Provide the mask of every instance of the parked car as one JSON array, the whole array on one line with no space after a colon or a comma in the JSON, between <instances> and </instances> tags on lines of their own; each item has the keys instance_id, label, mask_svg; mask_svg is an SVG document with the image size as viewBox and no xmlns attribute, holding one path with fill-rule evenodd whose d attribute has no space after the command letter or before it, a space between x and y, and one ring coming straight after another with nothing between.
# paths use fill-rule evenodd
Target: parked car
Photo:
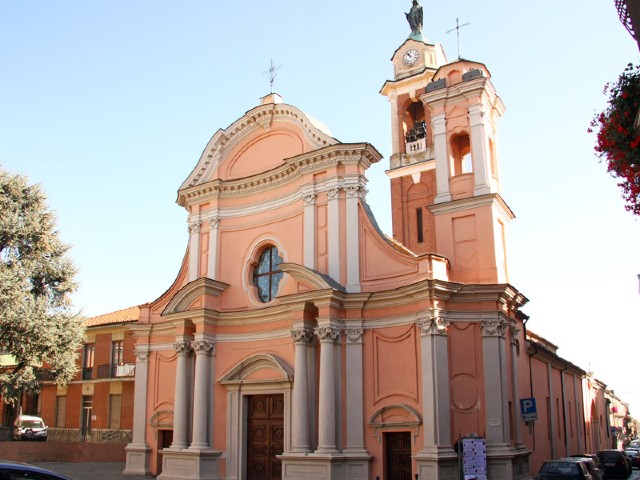
<instances>
[{"instance_id":1,"label":"parked car","mask_svg":"<svg viewBox=\"0 0 640 480\"><path fill-rule=\"evenodd\" d=\"M40 417L28 415L19 415L14 422L13 435L14 440L35 440L46 441L48 434L48 428Z\"/></svg>"},{"instance_id":2,"label":"parked car","mask_svg":"<svg viewBox=\"0 0 640 480\"><path fill-rule=\"evenodd\" d=\"M535 480L594 480L588 471L584 461L576 458L564 458L557 460L551 460L544 462Z\"/></svg>"},{"instance_id":3,"label":"parked car","mask_svg":"<svg viewBox=\"0 0 640 480\"><path fill-rule=\"evenodd\" d=\"M587 469L590 474L594 480L606 480L606 474L599 460L594 460L594 459L589 456L585 455L571 455L568 459L576 459L584 462ZM594 455L596 458L597 459L597 455Z\"/></svg>"},{"instance_id":4,"label":"parked car","mask_svg":"<svg viewBox=\"0 0 640 480\"><path fill-rule=\"evenodd\" d=\"M597 454L591 453L584 453L582 454L578 454L570 455L570 457L578 458L581 457L589 458L593 460L596 466L601 472L601 479L606 480L607 477L605 468Z\"/></svg>"},{"instance_id":5,"label":"parked car","mask_svg":"<svg viewBox=\"0 0 640 480\"><path fill-rule=\"evenodd\" d=\"M600 450L597 454L605 468L608 477L619 476L617 477L627 478L631 473L631 467L626 456L623 451L612 449L607 450Z\"/></svg>"},{"instance_id":6,"label":"parked car","mask_svg":"<svg viewBox=\"0 0 640 480\"><path fill-rule=\"evenodd\" d=\"M632 448L626 448L624 451L625 455L627 456L631 466L633 469L633 467L640 468L640 450Z\"/></svg>"},{"instance_id":7,"label":"parked car","mask_svg":"<svg viewBox=\"0 0 640 480\"><path fill-rule=\"evenodd\" d=\"M70 478L56 473L52 471L27 464L0 460L0 480L26 479L41 480L71 480Z\"/></svg>"}]
</instances>

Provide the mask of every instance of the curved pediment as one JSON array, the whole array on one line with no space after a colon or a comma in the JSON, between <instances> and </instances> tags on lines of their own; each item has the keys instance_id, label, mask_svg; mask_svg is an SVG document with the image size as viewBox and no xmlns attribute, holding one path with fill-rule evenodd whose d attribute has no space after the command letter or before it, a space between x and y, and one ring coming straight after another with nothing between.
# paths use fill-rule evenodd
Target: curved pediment
<instances>
[{"instance_id":1,"label":"curved pediment","mask_svg":"<svg viewBox=\"0 0 640 480\"><path fill-rule=\"evenodd\" d=\"M246 359L237 364L233 368L223 375L220 381L223 384L248 383L260 383L271 382L292 381L293 377L293 369L289 366L285 360L276 355L270 354L257 354Z\"/></svg>"},{"instance_id":2,"label":"curved pediment","mask_svg":"<svg viewBox=\"0 0 640 480\"><path fill-rule=\"evenodd\" d=\"M208 303L206 297L219 297L220 293L230 286L222 282L217 281L204 277L198 279L189 283L177 292L167 305L162 314L165 315L187 311L192 309L192 305L196 304L204 308Z\"/></svg>"},{"instance_id":3,"label":"curved pediment","mask_svg":"<svg viewBox=\"0 0 640 480\"><path fill-rule=\"evenodd\" d=\"M296 280L307 284L316 290L324 290L331 289L343 292L347 290L341 285L328 276L298 264L285 262L278 265L278 268L283 272L288 274Z\"/></svg>"},{"instance_id":4,"label":"curved pediment","mask_svg":"<svg viewBox=\"0 0 640 480\"><path fill-rule=\"evenodd\" d=\"M224 130L218 130L211 139L204 150L195 168L181 186L180 190L218 179L225 180L241 178L269 170L282 164L287 158L338 143L321 125L296 107L282 103L267 103L254 108Z\"/></svg>"}]
</instances>

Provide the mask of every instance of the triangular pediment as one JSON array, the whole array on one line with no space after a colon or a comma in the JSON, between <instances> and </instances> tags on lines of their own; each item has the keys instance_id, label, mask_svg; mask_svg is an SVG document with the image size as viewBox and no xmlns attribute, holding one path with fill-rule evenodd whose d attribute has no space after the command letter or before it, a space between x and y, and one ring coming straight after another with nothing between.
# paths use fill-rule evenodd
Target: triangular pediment
<instances>
[{"instance_id":1,"label":"triangular pediment","mask_svg":"<svg viewBox=\"0 0 640 480\"><path fill-rule=\"evenodd\" d=\"M311 151L339 143L328 131L325 127L294 106L283 103L267 103L254 108L237 120L226 129L217 131L206 146L196 166L179 189L183 189L203 184L213 180L230 180L244 178L273 169L284 163L286 159Z\"/></svg>"}]
</instances>

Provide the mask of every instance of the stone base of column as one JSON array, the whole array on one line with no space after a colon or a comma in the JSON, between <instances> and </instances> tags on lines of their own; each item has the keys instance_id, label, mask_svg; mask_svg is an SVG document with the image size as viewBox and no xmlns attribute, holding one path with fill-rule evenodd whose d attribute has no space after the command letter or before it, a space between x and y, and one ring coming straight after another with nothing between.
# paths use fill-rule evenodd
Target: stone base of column
<instances>
[{"instance_id":1,"label":"stone base of column","mask_svg":"<svg viewBox=\"0 0 640 480\"><path fill-rule=\"evenodd\" d=\"M487 446L487 474L488 478L499 480L514 480L527 479L533 476L529 471L529 456L531 452L527 449L519 448L515 448L510 445L495 444Z\"/></svg>"},{"instance_id":2,"label":"stone base of column","mask_svg":"<svg viewBox=\"0 0 640 480\"><path fill-rule=\"evenodd\" d=\"M123 473L126 475L133 475L142 476L151 474L150 465L150 457L151 449L144 443L142 444L129 444L125 447L126 459L125 469Z\"/></svg>"},{"instance_id":3,"label":"stone base of column","mask_svg":"<svg viewBox=\"0 0 640 480\"><path fill-rule=\"evenodd\" d=\"M459 470L458 457L455 451L450 447L443 447L433 446L431 447L425 447L414 457L416 462L416 467L419 479L439 480L460 479Z\"/></svg>"},{"instance_id":4,"label":"stone base of column","mask_svg":"<svg viewBox=\"0 0 640 480\"><path fill-rule=\"evenodd\" d=\"M219 473L218 462L222 452L211 450L192 450L188 449L180 450L165 449L159 452L162 456L162 471L157 478L159 480L220 480L223 478Z\"/></svg>"},{"instance_id":5,"label":"stone base of column","mask_svg":"<svg viewBox=\"0 0 640 480\"><path fill-rule=\"evenodd\" d=\"M369 464L372 457L366 453L354 454L346 454L342 453L332 454L325 454L312 453L308 454L289 454L278 456L282 461L282 480L329 480L334 479L369 480Z\"/></svg>"}]
</instances>

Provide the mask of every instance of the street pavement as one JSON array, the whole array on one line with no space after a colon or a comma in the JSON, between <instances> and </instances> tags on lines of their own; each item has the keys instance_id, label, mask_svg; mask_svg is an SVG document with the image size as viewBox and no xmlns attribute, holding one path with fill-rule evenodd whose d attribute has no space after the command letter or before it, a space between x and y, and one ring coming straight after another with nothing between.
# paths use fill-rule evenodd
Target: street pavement
<instances>
[{"instance_id":1,"label":"street pavement","mask_svg":"<svg viewBox=\"0 0 640 480\"><path fill-rule=\"evenodd\" d=\"M115 462L111 463L105 462L72 463L54 462L33 462L32 465L51 470L62 475L67 476L73 480L150 480L156 478L152 476L143 476L125 475L122 473L125 467L125 463L121 463Z\"/></svg>"}]
</instances>

